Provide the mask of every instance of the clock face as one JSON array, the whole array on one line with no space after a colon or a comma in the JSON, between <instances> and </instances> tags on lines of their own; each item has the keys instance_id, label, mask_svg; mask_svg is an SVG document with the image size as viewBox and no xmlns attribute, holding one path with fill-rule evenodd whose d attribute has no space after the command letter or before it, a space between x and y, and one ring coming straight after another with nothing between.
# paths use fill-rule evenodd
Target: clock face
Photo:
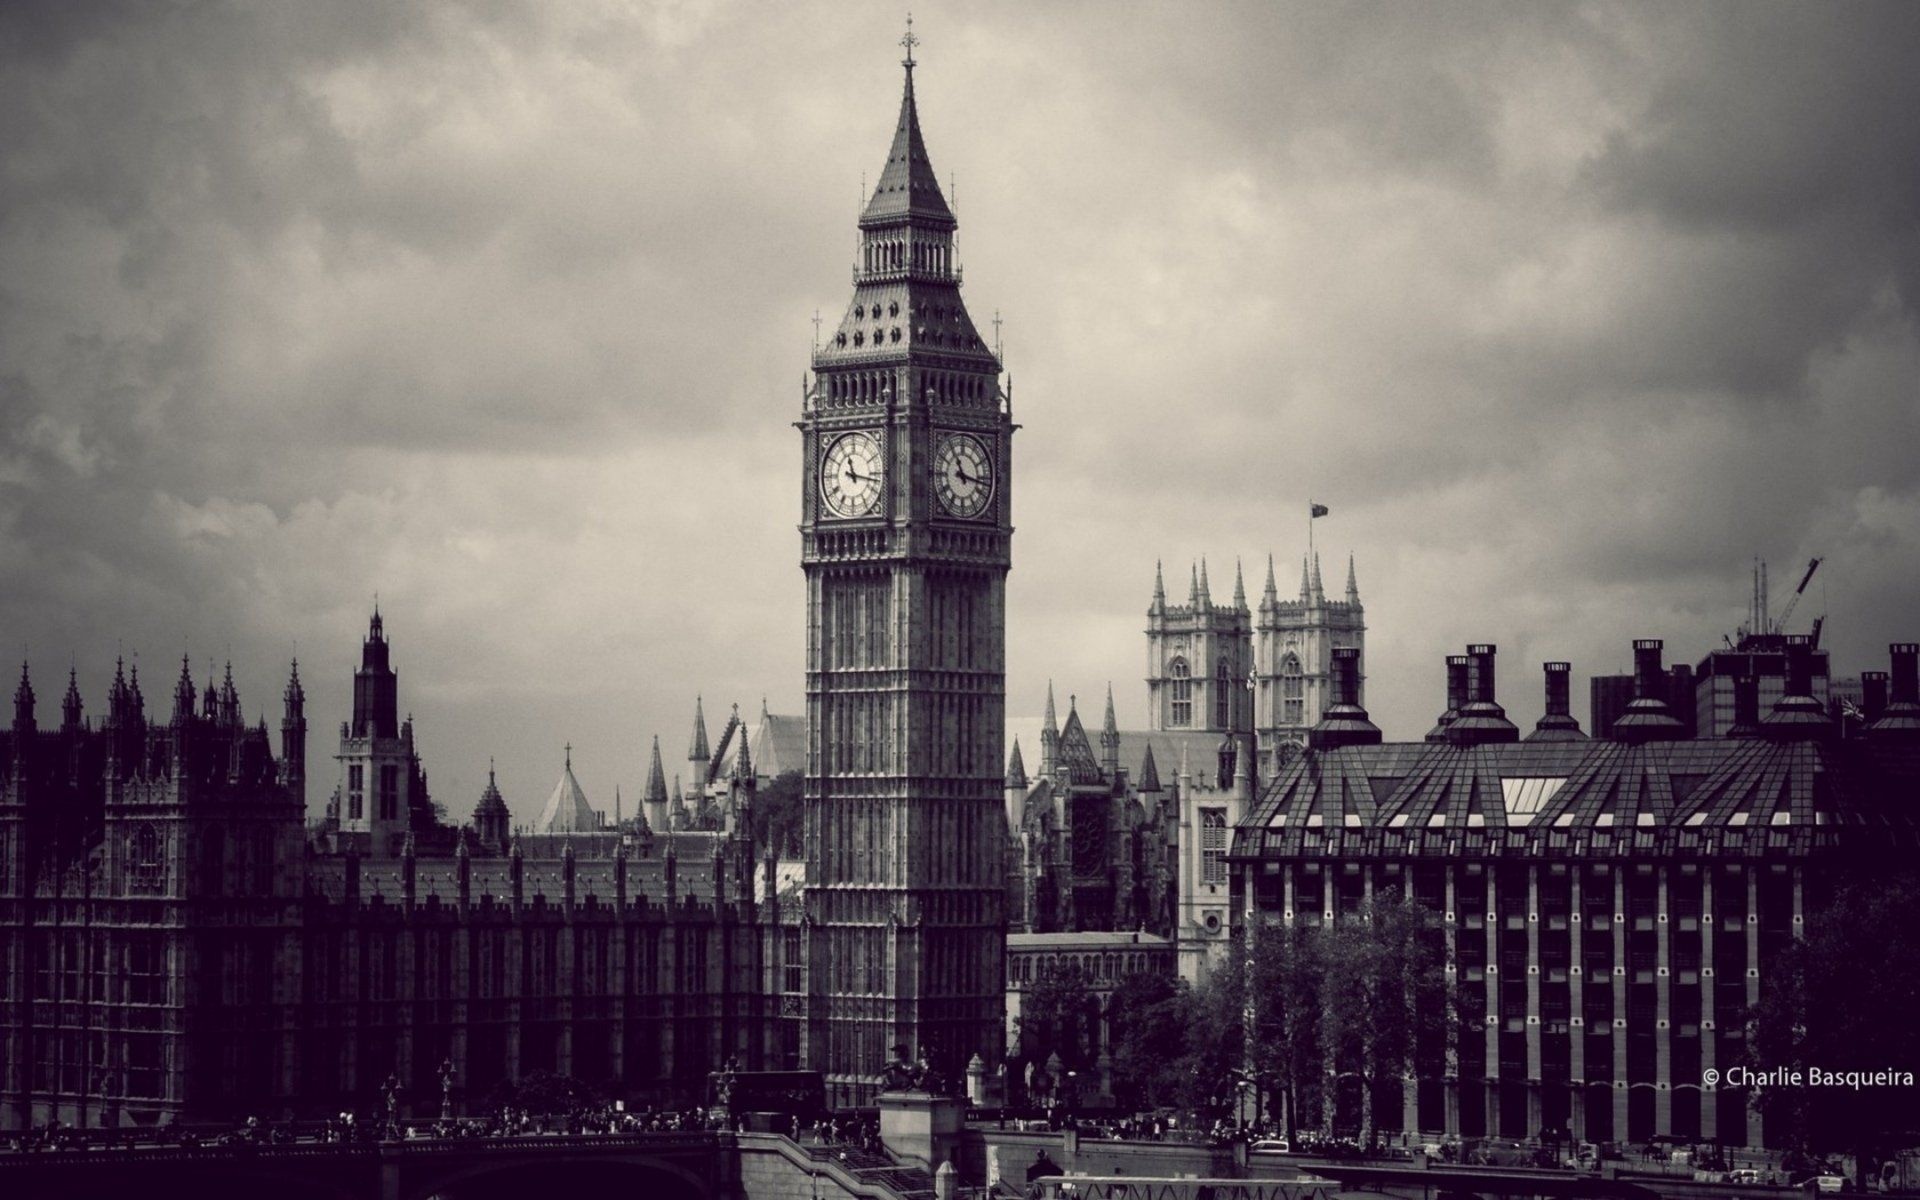
<instances>
[{"instance_id":1,"label":"clock face","mask_svg":"<svg viewBox=\"0 0 1920 1200\"><path fill-rule=\"evenodd\" d=\"M965 518L975 518L985 511L992 497L994 484L992 460L981 440L969 434L950 434L942 440L933 463L934 490L943 510L952 515Z\"/></svg>"},{"instance_id":2,"label":"clock face","mask_svg":"<svg viewBox=\"0 0 1920 1200\"><path fill-rule=\"evenodd\" d=\"M872 514L879 506L884 476L884 470L879 443L871 433L857 432L841 436L831 445L822 463L820 485L822 498L831 512L840 517L858 517Z\"/></svg>"}]
</instances>

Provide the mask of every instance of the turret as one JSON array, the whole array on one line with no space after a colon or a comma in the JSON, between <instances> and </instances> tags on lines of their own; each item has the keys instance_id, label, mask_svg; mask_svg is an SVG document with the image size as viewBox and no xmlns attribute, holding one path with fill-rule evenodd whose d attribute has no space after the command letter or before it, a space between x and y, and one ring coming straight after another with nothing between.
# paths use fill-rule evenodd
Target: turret
<instances>
[{"instance_id":1,"label":"turret","mask_svg":"<svg viewBox=\"0 0 1920 1200\"><path fill-rule=\"evenodd\" d=\"M693 778L696 793L703 793L711 758L711 754L704 717L702 697L697 696L695 713L688 755L689 768Z\"/></svg>"},{"instance_id":2,"label":"turret","mask_svg":"<svg viewBox=\"0 0 1920 1200\"><path fill-rule=\"evenodd\" d=\"M1119 754L1120 738L1110 682L1107 689L1106 704L1101 737L1101 767L1103 775L1110 781L1117 780L1119 772Z\"/></svg>"},{"instance_id":3,"label":"turret","mask_svg":"<svg viewBox=\"0 0 1920 1200\"><path fill-rule=\"evenodd\" d=\"M298 664L296 659L291 662L289 679L283 694L283 718L281 726L281 779L296 798L305 804L305 757L307 726L304 714L304 691L298 672Z\"/></svg>"},{"instance_id":4,"label":"turret","mask_svg":"<svg viewBox=\"0 0 1920 1200\"><path fill-rule=\"evenodd\" d=\"M390 664L389 645L384 635L383 619L376 606L370 621L368 633L363 643L362 663L354 678L354 696L351 729L353 737L390 738L398 736L397 676Z\"/></svg>"},{"instance_id":5,"label":"turret","mask_svg":"<svg viewBox=\"0 0 1920 1200\"><path fill-rule=\"evenodd\" d=\"M171 718L171 723L177 732L190 724L194 716L194 711L196 691L191 677L189 657L183 652L181 670L174 691L174 700Z\"/></svg>"},{"instance_id":6,"label":"turret","mask_svg":"<svg viewBox=\"0 0 1920 1200\"><path fill-rule=\"evenodd\" d=\"M1041 736L1041 757L1040 774L1044 778L1053 776L1057 770L1060 733L1056 713L1052 681L1049 679Z\"/></svg>"},{"instance_id":7,"label":"turret","mask_svg":"<svg viewBox=\"0 0 1920 1200\"><path fill-rule=\"evenodd\" d=\"M28 663L23 659L21 676L15 692L13 730L18 754L24 756L27 742L37 730L35 711L36 697L31 685Z\"/></svg>"},{"instance_id":8,"label":"turret","mask_svg":"<svg viewBox=\"0 0 1920 1200\"><path fill-rule=\"evenodd\" d=\"M657 735L653 739L648 775L642 799L642 810L649 822L659 828L667 828L667 812L668 796L659 739Z\"/></svg>"},{"instance_id":9,"label":"turret","mask_svg":"<svg viewBox=\"0 0 1920 1200\"><path fill-rule=\"evenodd\" d=\"M1148 742L1144 749L1136 783L1137 791L1143 794L1155 794L1163 791L1151 742Z\"/></svg>"},{"instance_id":10,"label":"turret","mask_svg":"<svg viewBox=\"0 0 1920 1200\"><path fill-rule=\"evenodd\" d=\"M491 855L498 855L506 851L509 835L510 813L497 786L494 763L490 758L488 782L474 811L473 821L476 838L482 850Z\"/></svg>"},{"instance_id":11,"label":"turret","mask_svg":"<svg viewBox=\"0 0 1920 1200\"><path fill-rule=\"evenodd\" d=\"M64 733L71 734L79 732L82 724L83 705L77 684L77 669L70 667L69 682L62 704L62 729Z\"/></svg>"},{"instance_id":12,"label":"turret","mask_svg":"<svg viewBox=\"0 0 1920 1200\"><path fill-rule=\"evenodd\" d=\"M222 727L231 730L238 730L243 724L239 700L232 676L230 659L225 665L224 676L219 695L218 708L218 718Z\"/></svg>"}]
</instances>

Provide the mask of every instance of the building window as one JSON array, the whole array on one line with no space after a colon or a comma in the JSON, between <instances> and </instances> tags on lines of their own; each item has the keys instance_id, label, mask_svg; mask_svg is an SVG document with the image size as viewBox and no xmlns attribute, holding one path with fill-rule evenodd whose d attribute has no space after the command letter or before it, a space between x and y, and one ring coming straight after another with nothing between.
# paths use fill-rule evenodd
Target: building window
<instances>
[{"instance_id":1,"label":"building window","mask_svg":"<svg viewBox=\"0 0 1920 1200\"><path fill-rule=\"evenodd\" d=\"M1171 703L1170 724L1174 727L1186 727L1192 724L1192 686L1189 666L1184 658L1176 657L1169 663L1168 672L1171 679Z\"/></svg>"},{"instance_id":2,"label":"building window","mask_svg":"<svg viewBox=\"0 0 1920 1200\"><path fill-rule=\"evenodd\" d=\"M1227 837L1226 811L1222 808L1201 809L1202 825L1201 847L1202 863L1202 881L1207 884L1222 884L1226 882L1225 860Z\"/></svg>"},{"instance_id":3,"label":"building window","mask_svg":"<svg viewBox=\"0 0 1920 1200\"><path fill-rule=\"evenodd\" d=\"M397 764L386 764L381 766L379 802L380 815L383 820L393 820L398 818L399 778L399 769Z\"/></svg>"},{"instance_id":4,"label":"building window","mask_svg":"<svg viewBox=\"0 0 1920 1200\"><path fill-rule=\"evenodd\" d=\"M1303 723L1304 711L1304 685L1300 662L1296 655L1288 652L1281 665L1282 724L1298 725Z\"/></svg>"},{"instance_id":5,"label":"building window","mask_svg":"<svg viewBox=\"0 0 1920 1200\"><path fill-rule=\"evenodd\" d=\"M364 811L364 793L365 781L363 764L350 764L348 768L348 819L355 821L362 819Z\"/></svg>"},{"instance_id":6,"label":"building window","mask_svg":"<svg viewBox=\"0 0 1920 1200\"><path fill-rule=\"evenodd\" d=\"M127 840L127 886L129 893L139 895L152 895L164 893L166 885L166 872L160 837L152 824L142 824L130 833Z\"/></svg>"},{"instance_id":7,"label":"building window","mask_svg":"<svg viewBox=\"0 0 1920 1200\"><path fill-rule=\"evenodd\" d=\"M1216 723L1222 730L1231 730L1234 726L1232 717L1233 681L1230 663L1226 656L1221 656L1218 661L1216 675Z\"/></svg>"},{"instance_id":8,"label":"building window","mask_svg":"<svg viewBox=\"0 0 1920 1200\"><path fill-rule=\"evenodd\" d=\"M783 929L783 993L796 994L803 991L800 929L796 928Z\"/></svg>"}]
</instances>

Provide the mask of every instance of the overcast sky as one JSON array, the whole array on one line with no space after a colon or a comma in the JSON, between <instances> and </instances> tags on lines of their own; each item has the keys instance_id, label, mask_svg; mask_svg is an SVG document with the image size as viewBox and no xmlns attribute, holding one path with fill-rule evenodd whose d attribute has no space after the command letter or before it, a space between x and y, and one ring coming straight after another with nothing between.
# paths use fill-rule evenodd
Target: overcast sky
<instances>
[{"instance_id":1,"label":"overcast sky","mask_svg":"<svg viewBox=\"0 0 1920 1200\"><path fill-rule=\"evenodd\" d=\"M1191 559L1207 556L1216 599L1229 595L1236 555L1256 596L1270 552L1296 587L1309 497L1332 508L1314 529L1331 585L1354 553L1369 620L1369 703L1390 737L1418 737L1442 705L1444 655L1475 639L1500 644L1502 697L1523 725L1539 715L1538 660L1571 658L1583 717L1587 674L1627 668L1635 635L1695 659L1745 616L1751 557L1771 559L1778 598L1814 553L1827 560L1794 625L1824 610L1839 671L1883 667L1886 642L1920 636L1920 5L932 4L916 4L921 119L936 170L956 184L966 302L983 330L1000 311L1016 402L1015 539L1008 612L1009 712L1036 714L1049 678L1093 708L1111 678L1126 726L1145 724L1143 617L1158 556L1180 600ZM436 798L465 817L496 754L509 803L531 817L558 775L564 743L593 802L640 790L652 734L680 766L696 692L716 727L730 704L797 712L803 696L797 414L816 310L832 325L848 302L860 187L882 167L900 95L899 5L8 4L0 12L0 634L31 649L43 723L54 721L70 655L97 715L118 646L137 654L151 711L161 716L184 648L200 676L231 655L247 714L277 723L287 661L297 650L309 697L314 806L334 785L329 756L376 591Z\"/></svg>"}]
</instances>

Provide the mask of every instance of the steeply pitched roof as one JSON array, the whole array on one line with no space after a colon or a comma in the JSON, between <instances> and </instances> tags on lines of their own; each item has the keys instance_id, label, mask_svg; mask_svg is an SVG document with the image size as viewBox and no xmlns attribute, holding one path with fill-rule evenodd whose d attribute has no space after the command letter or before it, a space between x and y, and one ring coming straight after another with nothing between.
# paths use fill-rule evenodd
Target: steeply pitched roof
<instances>
[{"instance_id":1,"label":"steeply pitched roof","mask_svg":"<svg viewBox=\"0 0 1920 1200\"><path fill-rule=\"evenodd\" d=\"M537 828L546 833L565 833L598 831L600 827L599 814L588 802L571 769L570 756L540 816Z\"/></svg>"},{"instance_id":2,"label":"steeply pitched roof","mask_svg":"<svg viewBox=\"0 0 1920 1200\"><path fill-rule=\"evenodd\" d=\"M1071 709L1066 723L1061 732L1058 765L1067 771L1070 782L1077 784L1099 784L1105 779L1096 756L1078 716L1077 709Z\"/></svg>"},{"instance_id":3,"label":"steeply pitched roof","mask_svg":"<svg viewBox=\"0 0 1920 1200\"><path fill-rule=\"evenodd\" d=\"M805 770L806 750L806 727L804 714L771 714L764 710L754 730L750 745L751 761L759 774L771 778L788 771Z\"/></svg>"},{"instance_id":4,"label":"steeply pitched roof","mask_svg":"<svg viewBox=\"0 0 1920 1200\"><path fill-rule=\"evenodd\" d=\"M895 133L885 166L861 218L862 226L908 217L951 225L955 219L940 189L926 149L919 125L914 92L912 67L908 65Z\"/></svg>"}]
</instances>

